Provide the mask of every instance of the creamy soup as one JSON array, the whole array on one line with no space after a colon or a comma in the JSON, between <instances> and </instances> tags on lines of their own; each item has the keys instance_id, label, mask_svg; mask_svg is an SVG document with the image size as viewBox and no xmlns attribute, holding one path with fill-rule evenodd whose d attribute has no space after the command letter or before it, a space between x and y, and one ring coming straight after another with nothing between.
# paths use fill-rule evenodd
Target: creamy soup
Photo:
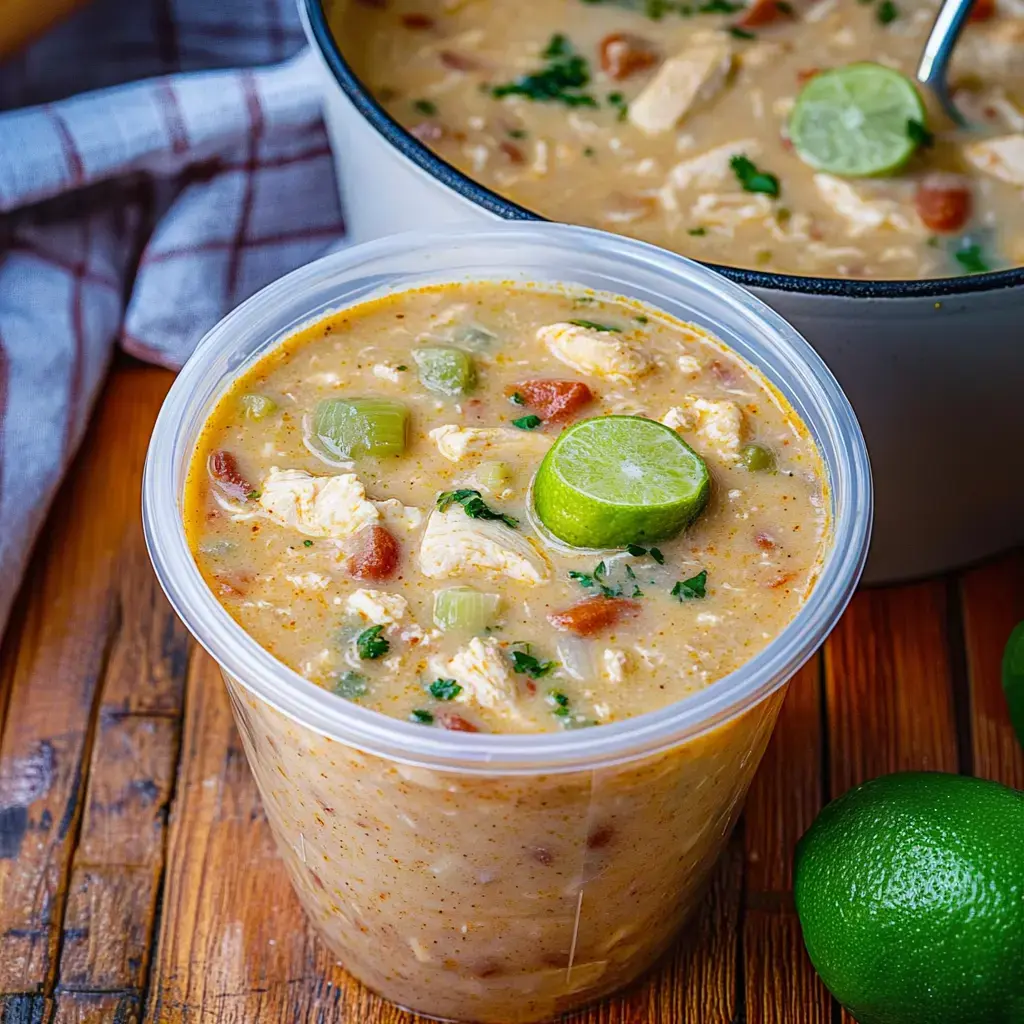
<instances>
[{"instance_id":1,"label":"creamy soup","mask_svg":"<svg viewBox=\"0 0 1024 1024\"><path fill-rule=\"evenodd\" d=\"M258 365L224 397L203 433L191 472L187 519L197 562L223 603L249 634L300 674L352 701L428 727L503 732L534 732L614 722L676 701L738 668L781 631L799 607L815 579L827 523L820 465L815 446L777 393L704 331L603 297L482 284L411 292L360 306L315 325ZM547 513L539 485L535 504L529 490L541 460L566 425L608 416L624 432L584 454L597 468L570 466L569 473L604 475L603 458L641 475L644 445L667 445L667 457L700 458L710 473L710 498L688 529L642 525L645 481L625 504L586 516L573 497L557 489ZM582 522L583 540L604 539L601 550L568 545L547 532L568 509ZM619 548L608 548L605 522L625 524ZM366 453L366 429L380 433L374 453Z\"/></svg>"},{"instance_id":2,"label":"creamy soup","mask_svg":"<svg viewBox=\"0 0 1024 1024\"><path fill-rule=\"evenodd\" d=\"M1018 0L977 0L952 71L956 102L975 124L972 132L955 131L938 115L905 121L918 149L904 165L878 177L848 177L809 166L794 147L789 126L800 89L821 72L868 60L912 75L939 0L715 0L680 3L666 0L352 0L335 5L333 22L342 50L356 71L389 112L435 152L481 183L547 217L624 233L709 262L813 276L906 279L973 273L1024 263L1024 10Z\"/></svg>"},{"instance_id":3,"label":"creamy soup","mask_svg":"<svg viewBox=\"0 0 1024 1024\"><path fill-rule=\"evenodd\" d=\"M508 733L593 728L680 700L743 664L785 627L813 587L831 527L819 453L777 391L706 332L625 300L568 289L480 282L418 290L369 302L307 327L244 374L220 400L199 438L187 484L184 518L196 561L218 600L261 645L307 678L351 701L431 730ZM542 1020L627 984L658 957L692 909L734 822L775 720L783 690L667 746L567 769L538 758L501 769L414 763L361 751L291 720L228 677L236 720L287 870L310 917L349 970L390 999L434 1016L505 1024ZM550 533L542 516L560 533L636 539L606 550L576 550ZM587 447L573 440L611 430L618 442ZM606 506L610 480L624 486L622 503ZM554 490L543 466L560 466Z\"/></svg>"}]
</instances>

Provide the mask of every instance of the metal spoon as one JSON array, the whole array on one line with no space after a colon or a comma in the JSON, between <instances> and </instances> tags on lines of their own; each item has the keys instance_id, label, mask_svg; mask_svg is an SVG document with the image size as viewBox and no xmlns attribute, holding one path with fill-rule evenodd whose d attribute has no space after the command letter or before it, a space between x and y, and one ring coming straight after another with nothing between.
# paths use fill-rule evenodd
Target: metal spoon
<instances>
[{"instance_id":1,"label":"metal spoon","mask_svg":"<svg viewBox=\"0 0 1024 1024\"><path fill-rule=\"evenodd\" d=\"M952 121L962 127L968 127L968 120L956 107L950 95L947 80L947 69L960 34L968 18L973 0L944 0L927 39L916 74L917 79L935 98Z\"/></svg>"}]
</instances>

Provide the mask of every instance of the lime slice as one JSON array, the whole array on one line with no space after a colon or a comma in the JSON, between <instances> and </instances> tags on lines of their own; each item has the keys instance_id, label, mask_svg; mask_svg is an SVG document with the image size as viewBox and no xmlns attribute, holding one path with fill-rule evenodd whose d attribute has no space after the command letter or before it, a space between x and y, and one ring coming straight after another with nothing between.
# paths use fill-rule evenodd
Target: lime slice
<instances>
[{"instance_id":1,"label":"lime slice","mask_svg":"<svg viewBox=\"0 0 1024 1024\"><path fill-rule=\"evenodd\" d=\"M559 539L576 547L611 548L666 539L680 533L701 513L709 497L710 477L704 461L673 430L651 419L629 416L606 416L579 421L560 434L540 465L534 483L534 508L541 522Z\"/></svg>"},{"instance_id":2,"label":"lime slice","mask_svg":"<svg viewBox=\"0 0 1024 1024\"><path fill-rule=\"evenodd\" d=\"M1011 721L1020 743L1024 746L1024 622L1020 622L1012 631L1005 649L1002 668L1002 682L1005 695L1009 708Z\"/></svg>"},{"instance_id":3,"label":"lime slice","mask_svg":"<svg viewBox=\"0 0 1024 1024\"><path fill-rule=\"evenodd\" d=\"M911 121L923 126L926 120L925 108L912 82L899 72L877 64L865 62L848 65L820 73L809 80L798 96L790 120L790 137L798 154L804 162L817 169L845 177L881 176L896 171L909 159L919 142L919 134L909 127Z\"/></svg>"}]
</instances>

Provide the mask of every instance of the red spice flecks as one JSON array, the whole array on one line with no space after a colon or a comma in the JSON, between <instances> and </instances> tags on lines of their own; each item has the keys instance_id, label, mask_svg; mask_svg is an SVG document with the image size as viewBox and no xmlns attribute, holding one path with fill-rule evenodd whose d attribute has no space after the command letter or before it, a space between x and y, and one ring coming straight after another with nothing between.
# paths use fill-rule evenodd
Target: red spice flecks
<instances>
[{"instance_id":1,"label":"red spice flecks","mask_svg":"<svg viewBox=\"0 0 1024 1024\"><path fill-rule=\"evenodd\" d=\"M360 530L354 540L354 549L350 555L346 567L349 575L356 579L367 581L382 581L393 575L400 560L400 547L398 542L386 528L378 525L373 525Z\"/></svg>"},{"instance_id":2,"label":"red spice flecks","mask_svg":"<svg viewBox=\"0 0 1024 1024\"><path fill-rule=\"evenodd\" d=\"M547 619L554 627L582 637L593 636L615 625L624 618L639 614L641 607L639 603L630 599L599 596L581 602L564 610L550 614Z\"/></svg>"},{"instance_id":3,"label":"red spice flecks","mask_svg":"<svg viewBox=\"0 0 1024 1024\"><path fill-rule=\"evenodd\" d=\"M580 381L536 379L516 383L506 388L506 394L510 396L517 395L523 399L524 406L537 414L546 422L561 422L571 417L593 400L594 396L588 385Z\"/></svg>"},{"instance_id":4,"label":"red spice flecks","mask_svg":"<svg viewBox=\"0 0 1024 1024\"><path fill-rule=\"evenodd\" d=\"M219 490L227 496L244 501L249 499L254 493L254 488L239 469L235 455L222 449L211 452L207 462L207 466L209 475Z\"/></svg>"},{"instance_id":5,"label":"red spice flecks","mask_svg":"<svg viewBox=\"0 0 1024 1024\"><path fill-rule=\"evenodd\" d=\"M466 72L476 71L481 69L481 64L477 59L465 54L449 50L443 50L438 53L438 57L442 65L451 70Z\"/></svg>"},{"instance_id":6,"label":"red spice flecks","mask_svg":"<svg viewBox=\"0 0 1024 1024\"><path fill-rule=\"evenodd\" d=\"M770 533L762 530L756 533L754 537L754 542L759 549L766 551L776 549L777 543Z\"/></svg>"},{"instance_id":7,"label":"red spice flecks","mask_svg":"<svg viewBox=\"0 0 1024 1024\"><path fill-rule=\"evenodd\" d=\"M778 589L793 581L798 575L794 572L780 574L767 582L766 586L770 589Z\"/></svg>"},{"instance_id":8,"label":"red spice flecks","mask_svg":"<svg viewBox=\"0 0 1024 1024\"><path fill-rule=\"evenodd\" d=\"M614 80L622 80L652 67L661 60L657 49L644 37L629 33L612 33L603 38L599 45L600 64L603 71Z\"/></svg>"}]
</instances>

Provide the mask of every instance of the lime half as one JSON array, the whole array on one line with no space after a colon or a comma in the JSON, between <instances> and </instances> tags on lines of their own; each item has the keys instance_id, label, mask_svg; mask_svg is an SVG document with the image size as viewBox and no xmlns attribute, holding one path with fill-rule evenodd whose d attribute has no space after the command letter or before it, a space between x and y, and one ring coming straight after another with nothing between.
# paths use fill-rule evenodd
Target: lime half
<instances>
[{"instance_id":1,"label":"lime half","mask_svg":"<svg viewBox=\"0 0 1024 1024\"><path fill-rule=\"evenodd\" d=\"M673 430L651 419L628 416L606 416L580 421L565 430L550 449L539 467L534 483L534 508L541 522L559 539L576 547L609 548L666 539L680 533L701 513L709 497L710 479L706 463Z\"/></svg>"},{"instance_id":2,"label":"lime half","mask_svg":"<svg viewBox=\"0 0 1024 1024\"><path fill-rule=\"evenodd\" d=\"M883 175L896 171L909 160L921 138L910 126L911 121L923 126L926 119L925 107L913 83L898 71L873 63L865 62L851 64L823 72L810 79L799 94L790 119L790 137L799 156L810 166L839 176L856 177Z\"/></svg>"}]
</instances>

